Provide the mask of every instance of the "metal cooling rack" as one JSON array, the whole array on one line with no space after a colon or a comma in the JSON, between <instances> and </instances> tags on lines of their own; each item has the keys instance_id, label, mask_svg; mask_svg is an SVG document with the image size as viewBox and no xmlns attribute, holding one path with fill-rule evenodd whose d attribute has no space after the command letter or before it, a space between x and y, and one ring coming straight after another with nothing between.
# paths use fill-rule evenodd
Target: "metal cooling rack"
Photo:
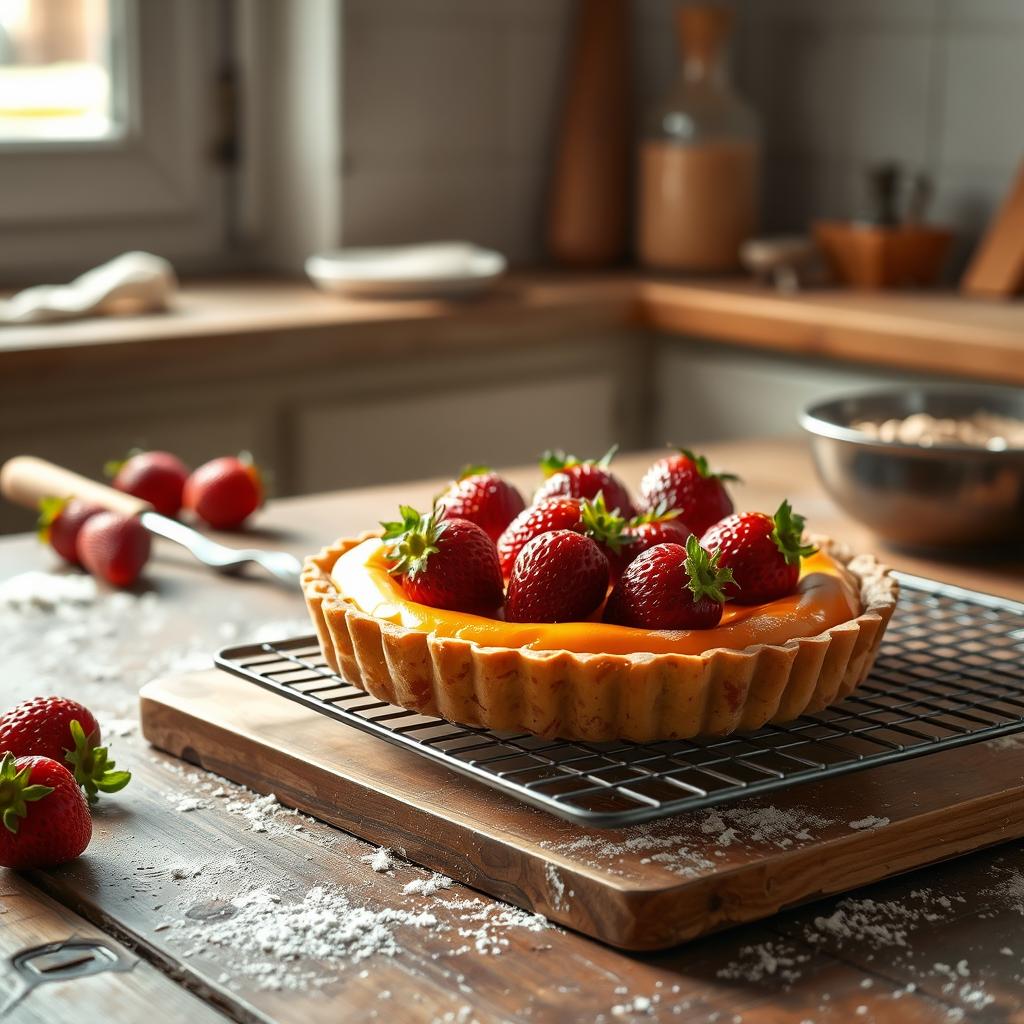
<instances>
[{"instance_id":1,"label":"metal cooling rack","mask_svg":"<svg viewBox=\"0 0 1024 1024\"><path fill-rule=\"evenodd\" d=\"M525 733L499 733L451 724L388 705L352 686L326 668L314 636L227 648L216 657L219 667L332 718L392 742L530 804L576 822L598 827L620 827L1000 736L1024 729L1024 604L899 573L901 597L872 674L852 697L827 709L783 725L768 725L755 733L695 741L590 743L545 739Z\"/></svg>"}]
</instances>

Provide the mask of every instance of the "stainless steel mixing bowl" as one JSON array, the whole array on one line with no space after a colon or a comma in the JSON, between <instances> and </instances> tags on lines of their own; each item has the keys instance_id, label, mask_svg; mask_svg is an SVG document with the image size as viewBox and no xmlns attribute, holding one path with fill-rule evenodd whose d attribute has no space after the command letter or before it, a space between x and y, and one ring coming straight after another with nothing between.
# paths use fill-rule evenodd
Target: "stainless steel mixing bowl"
<instances>
[{"instance_id":1,"label":"stainless steel mixing bowl","mask_svg":"<svg viewBox=\"0 0 1024 1024\"><path fill-rule=\"evenodd\" d=\"M919 387L863 393L813 403L801 414L800 423L809 434L817 473L830 495L843 510L887 540L899 546L919 548L959 548L1009 542L1024 543L1024 447L997 450L949 445L924 446L879 440L851 427L857 421L881 422L923 411L939 418L966 417L981 410L1024 420L1024 389L966 386L952 387Z\"/></svg>"}]
</instances>

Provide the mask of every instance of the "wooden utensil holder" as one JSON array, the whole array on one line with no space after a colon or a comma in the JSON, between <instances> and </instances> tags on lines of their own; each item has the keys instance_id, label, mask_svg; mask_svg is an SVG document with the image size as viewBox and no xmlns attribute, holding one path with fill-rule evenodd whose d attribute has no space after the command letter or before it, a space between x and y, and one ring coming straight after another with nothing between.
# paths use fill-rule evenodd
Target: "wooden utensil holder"
<instances>
[{"instance_id":1,"label":"wooden utensil holder","mask_svg":"<svg viewBox=\"0 0 1024 1024\"><path fill-rule=\"evenodd\" d=\"M889 227L848 221L816 221L813 226L813 236L836 278L841 282L854 288L875 289L910 287L927 287L937 283L946 260L953 237L952 232L943 228L910 224Z\"/></svg>"}]
</instances>

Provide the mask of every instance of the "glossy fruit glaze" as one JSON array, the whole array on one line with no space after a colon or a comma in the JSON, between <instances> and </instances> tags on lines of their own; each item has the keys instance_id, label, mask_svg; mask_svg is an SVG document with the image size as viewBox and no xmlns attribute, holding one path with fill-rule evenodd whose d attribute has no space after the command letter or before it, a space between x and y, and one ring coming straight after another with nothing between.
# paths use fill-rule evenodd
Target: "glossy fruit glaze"
<instances>
[{"instance_id":1,"label":"glossy fruit glaze","mask_svg":"<svg viewBox=\"0 0 1024 1024\"><path fill-rule=\"evenodd\" d=\"M610 654L647 653L698 654L718 647L739 650L758 643L783 643L793 638L814 636L835 625L857 616L862 611L855 583L849 573L822 551L804 560L797 590L792 595L758 606L727 605L720 625L709 630L657 631L624 627L595 621L545 624L521 624L429 607L407 600L398 582L387 571L380 539L372 538L351 548L337 560L331 576L338 592L365 613L410 629L473 642L486 647ZM592 618L600 619L600 608Z\"/></svg>"}]
</instances>

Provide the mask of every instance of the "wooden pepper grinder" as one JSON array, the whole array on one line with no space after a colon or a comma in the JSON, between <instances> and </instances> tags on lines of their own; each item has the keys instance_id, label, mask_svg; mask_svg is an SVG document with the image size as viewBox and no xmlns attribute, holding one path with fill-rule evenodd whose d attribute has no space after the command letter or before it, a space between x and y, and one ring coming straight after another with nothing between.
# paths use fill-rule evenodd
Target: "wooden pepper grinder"
<instances>
[{"instance_id":1,"label":"wooden pepper grinder","mask_svg":"<svg viewBox=\"0 0 1024 1024\"><path fill-rule=\"evenodd\" d=\"M629 6L627 0L582 0L579 8L556 162L552 181L547 235L549 253L556 262L569 266L590 267L613 265L625 256L629 235L630 145Z\"/></svg>"}]
</instances>

